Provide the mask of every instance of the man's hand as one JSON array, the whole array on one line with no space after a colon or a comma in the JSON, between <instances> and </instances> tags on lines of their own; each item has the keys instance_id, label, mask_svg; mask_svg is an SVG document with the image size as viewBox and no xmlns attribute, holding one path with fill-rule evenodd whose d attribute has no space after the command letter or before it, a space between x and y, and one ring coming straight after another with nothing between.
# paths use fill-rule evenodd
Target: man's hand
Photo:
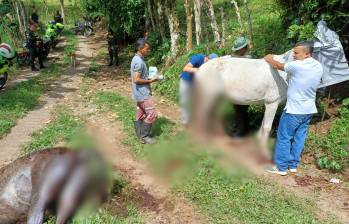
<instances>
[{"instance_id":1,"label":"man's hand","mask_svg":"<svg viewBox=\"0 0 349 224\"><path fill-rule=\"evenodd\" d=\"M151 83L159 81L159 79L158 78L154 78L149 80L150 82Z\"/></svg>"},{"instance_id":2,"label":"man's hand","mask_svg":"<svg viewBox=\"0 0 349 224\"><path fill-rule=\"evenodd\" d=\"M273 55L271 54L269 54L265 56L264 59L269 63L271 63L274 59L273 60Z\"/></svg>"},{"instance_id":3,"label":"man's hand","mask_svg":"<svg viewBox=\"0 0 349 224\"><path fill-rule=\"evenodd\" d=\"M270 64L273 68L284 71L284 64L277 61L273 59L273 55L271 54L269 54L264 57L264 58L266 62Z\"/></svg>"}]
</instances>

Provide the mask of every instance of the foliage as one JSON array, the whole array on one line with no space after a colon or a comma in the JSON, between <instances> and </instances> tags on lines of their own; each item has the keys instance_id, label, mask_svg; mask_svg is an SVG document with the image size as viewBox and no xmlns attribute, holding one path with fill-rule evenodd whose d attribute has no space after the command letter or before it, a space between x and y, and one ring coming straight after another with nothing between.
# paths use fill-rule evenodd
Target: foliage
<instances>
[{"instance_id":1,"label":"foliage","mask_svg":"<svg viewBox=\"0 0 349 224\"><path fill-rule=\"evenodd\" d=\"M288 31L288 35L287 37L294 40L299 41L312 40L314 36L313 35L316 29L313 23L314 22L308 22L304 25L300 25L294 24L289 27Z\"/></svg>"},{"instance_id":2,"label":"foliage","mask_svg":"<svg viewBox=\"0 0 349 224\"><path fill-rule=\"evenodd\" d=\"M109 24L115 33L119 36L124 36L125 33L134 38L138 37L141 30L140 29L144 26L145 16L145 8L143 0L126 0L122 1L118 0L81 0L81 5L84 11L88 14L94 16L97 14L103 14L106 18Z\"/></svg>"},{"instance_id":3,"label":"foliage","mask_svg":"<svg viewBox=\"0 0 349 224\"><path fill-rule=\"evenodd\" d=\"M312 152L317 160L317 164L320 168L325 169L329 169L335 171L340 171L349 167L349 122L348 124L349 116L349 99L345 99L339 111L340 112L340 116L336 121L327 134L321 137L315 136L314 134L310 135L309 139L307 143L308 151Z\"/></svg>"},{"instance_id":4,"label":"foliage","mask_svg":"<svg viewBox=\"0 0 349 224\"><path fill-rule=\"evenodd\" d=\"M283 16L280 18L283 18L285 27L289 27L289 24L294 24L298 26L298 28L308 29L307 25L311 22L316 23L322 18L328 23L328 27L332 29L338 33L341 39L344 48L346 52L347 58L349 55L349 38L348 34L349 30L349 25L348 21L349 13L349 1L341 0L277 0L283 8Z\"/></svg>"}]
</instances>

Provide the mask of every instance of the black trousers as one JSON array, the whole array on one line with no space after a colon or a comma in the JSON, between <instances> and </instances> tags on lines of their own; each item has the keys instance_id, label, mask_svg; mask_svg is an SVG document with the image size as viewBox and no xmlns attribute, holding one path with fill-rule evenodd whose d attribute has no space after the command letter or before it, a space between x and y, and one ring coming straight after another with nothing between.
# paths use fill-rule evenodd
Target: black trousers
<instances>
[{"instance_id":1,"label":"black trousers","mask_svg":"<svg viewBox=\"0 0 349 224\"><path fill-rule=\"evenodd\" d=\"M248 134L249 129L248 127L249 123L249 119L248 112L249 105L234 105L235 111L235 122L234 122L236 126L236 135L240 136L244 136Z\"/></svg>"},{"instance_id":2,"label":"black trousers","mask_svg":"<svg viewBox=\"0 0 349 224\"><path fill-rule=\"evenodd\" d=\"M30 62L32 70L34 67L35 69L35 58L38 58L39 63L40 67L43 67L42 52L39 48L35 47L31 47L29 48L30 58Z\"/></svg>"},{"instance_id":3,"label":"black trousers","mask_svg":"<svg viewBox=\"0 0 349 224\"><path fill-rule=\"evenodd\" d=\"M111 66L114 62L115 59L115 65L119 64L118 63L118 50L117 46L110 46L109 44L108 48L109 54L109 63Z\"/></svg>"}]
</instances>

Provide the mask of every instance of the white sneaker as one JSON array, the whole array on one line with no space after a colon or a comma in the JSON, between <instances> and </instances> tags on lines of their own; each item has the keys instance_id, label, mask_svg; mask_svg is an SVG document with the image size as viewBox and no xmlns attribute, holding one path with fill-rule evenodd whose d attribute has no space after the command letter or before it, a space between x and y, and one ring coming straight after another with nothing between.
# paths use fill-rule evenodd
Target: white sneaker
<instances>
[{"instance_id":1,"label":"white sneaker","mask_svg":"<svg viewBox=\"0 0 349 224\"><path fill-rule=\"evenodd\" d=\"M287 175L287 171L283 171L277 170L279 169L275 166L271 166L273 167L266 168L265 171L270 173L277 174L283 176Z\"/></svg>"},{"instance_id":2,"label":"white sneaker","mask_svg":"<svg viewBox=\"0 0 349 224\"><path fill-rule=\"evenodd\" d=\"M297 171L297 169L295 168L292 169L291 167L289 170L291 173L296 173Z\"/></svg>"}]
</instances>

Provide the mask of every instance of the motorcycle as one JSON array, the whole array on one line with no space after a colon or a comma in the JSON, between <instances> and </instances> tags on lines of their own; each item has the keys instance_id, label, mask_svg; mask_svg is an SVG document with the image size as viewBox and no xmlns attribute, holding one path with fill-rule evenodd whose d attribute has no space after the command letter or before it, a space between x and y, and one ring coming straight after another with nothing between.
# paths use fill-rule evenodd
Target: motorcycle
<instances>
[{"instance_id":1,"label":"motorcycle","mask_svg":"<svg viewBox=\"0 0 349 224\"><path fill-rule=\"evenodd\" d=\"M75 23L75 27L71 30L77 35L81 34L79 35L89 36L93 34L94 30L92 26L91 22L85 19L83 22L78 21Z\"/></svg>"},{"instance_id":2,"label":"motorcycle","mask_svg":"<svg viewBox=\"0 0 349 224\"><path fill-rule=\"evenodd\" d=\"M9 68L13 64L12 61L4 61L0 59L0 91L3 88L6 83L8 79L8 74L7 72Z\"/></svg>"}]
</instances>

